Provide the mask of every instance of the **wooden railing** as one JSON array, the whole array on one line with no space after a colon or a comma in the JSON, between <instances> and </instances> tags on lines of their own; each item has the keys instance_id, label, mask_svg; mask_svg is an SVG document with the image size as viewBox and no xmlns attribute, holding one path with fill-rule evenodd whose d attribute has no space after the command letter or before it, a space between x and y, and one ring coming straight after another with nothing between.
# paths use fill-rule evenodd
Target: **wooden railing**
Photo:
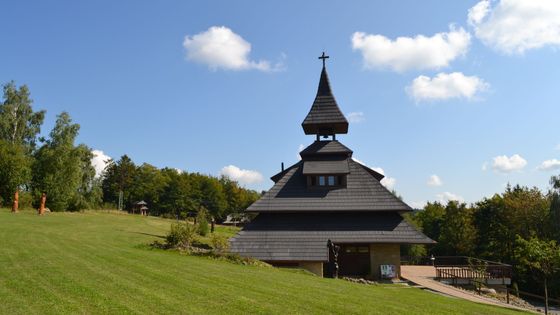
<instances>
[{"instance_id":1,"label":"wooden railing","mask_svg":"<svg viewBox=\"0 0 560 315\"><path fill-rule=\"evenodd\" d=\"M434 257L403 257L403 264L428 265L433 265L436 269L436 278L441 279L479 279L485 281L489 279L511 279L512 275L512 269L511 265L465 256L438 256Z\"/></svg>"},{"instance_id":2,"label":"wooden railing","mask_svg":"<svg viewBox=\"0 0 560 315\"><path fill-rule=\"evenodd\" d=\"M502 280L503 284L512 277L512 269L511 265L463 256L458 257L437 257L434 261L434 266L436 269L436 278L441 279L451 279L456 282L459 279L477 280L478 281L487 282L491 279Z\"/></svg>"}]
</instances>

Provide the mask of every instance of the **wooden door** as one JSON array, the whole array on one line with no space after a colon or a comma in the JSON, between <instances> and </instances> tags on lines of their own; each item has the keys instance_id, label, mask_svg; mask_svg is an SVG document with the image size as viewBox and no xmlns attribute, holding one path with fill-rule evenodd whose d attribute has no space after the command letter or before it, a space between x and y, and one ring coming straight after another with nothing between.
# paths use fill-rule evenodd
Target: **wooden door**
<instances>
[{"instance_id":1,"label":"wooden door","mask_svg":"<svg viewBox=\"0 0 560 315\"><path fill-rule=\"evenodd\" d=\"M340 248L338 260L339 270L339 276L355 276L364 277L371 273L369 246L368 244L339 244Z\"/></svg>"}]
</instances>

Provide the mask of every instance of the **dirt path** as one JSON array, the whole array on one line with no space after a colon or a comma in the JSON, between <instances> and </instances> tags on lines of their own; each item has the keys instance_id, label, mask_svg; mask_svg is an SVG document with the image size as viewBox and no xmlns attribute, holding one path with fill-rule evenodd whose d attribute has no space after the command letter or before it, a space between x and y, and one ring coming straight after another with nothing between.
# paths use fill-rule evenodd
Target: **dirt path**
<instances>
[{"instance_id":1,"label":"dirt path","mask_svg":"<svg viewBox=\"0 0 560 315\"><path fill-rule=\"evenodd\" d=\"M415 266L403 265L401 268L401 277L425 288L450 296L467 300L478 303L488 304L520 310L528 311L528 310L504 303L488 298L467 292L449 285L444 284L438 281L434 280L435 276L435 268L431 266Z\"/></svg>"}]
</instances>

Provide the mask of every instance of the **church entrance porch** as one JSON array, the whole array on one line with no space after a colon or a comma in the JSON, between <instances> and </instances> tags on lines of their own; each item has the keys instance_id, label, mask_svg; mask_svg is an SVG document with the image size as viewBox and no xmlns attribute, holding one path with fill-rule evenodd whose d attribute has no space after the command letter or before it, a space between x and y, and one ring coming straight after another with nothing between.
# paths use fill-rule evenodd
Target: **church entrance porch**
<instances>
[{"instance_id":1,"label":"church entrance porch","mask_svg":"<svg viewBox=\"0 0 560 315\"><path fill-rule=\"evenodd\" d=\"M400 244L382 244L376 243L372 244L354 243L341 244L335 244L338 249L338 254L336 258L338 266L338 277L357 277L376 280L388 280L400 278ZM326 272L323 274L330 275L328 268L329 263L325 263ZM331 254L329 259L333 258Z\"/></svg>"},{"instance_id":2,"label":"church entrance porch","mask_svg":"<svg viewBox=\"0 0 560 315\"><path fill-rule=\"evenodd\" d=\"M339 276L352 276L365 277L371 274L370 249L369 244L339 244L340 247L338 259L339 271Z\"/></svg>"}]
</instances>

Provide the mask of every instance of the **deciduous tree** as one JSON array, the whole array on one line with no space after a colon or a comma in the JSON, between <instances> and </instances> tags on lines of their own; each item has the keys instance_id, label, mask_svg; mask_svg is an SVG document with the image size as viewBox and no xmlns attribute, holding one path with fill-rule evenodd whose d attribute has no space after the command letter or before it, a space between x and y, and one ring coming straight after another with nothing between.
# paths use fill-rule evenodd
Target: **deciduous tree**
<instances>
[{"instance_id":1,"label":"deciduous tree","mask_svg":"<svg viewBox=\"0 0 560 315\"><path fill-rule=\"evenodd\" d=\"M462 255L469 256L474 254L475 244L477 236L476 230L473 224L472 210L463 203L460 204L455 201L449 201L445 209L444 222L441 231L440 242L441 247L445 248L446 252L452 255Z\"/></svg>"},{"instance_id":2,"label":"deciduous tree","mask_svg":"<svg viewBox=\"0 0 560 315\"><path fill-rule=\"evenodd\" d=\"M531 237L527 239L517 236L516 242L517 244L515 253L517 260L522 267L526 268L530 271L543 283L545 299L545 314L548 314L548 282L554 274L560 270L560 246L554 240L548 241L541 240L536 237Z\"/></svg>"},{"instance_id":3,"label":"deciduous tree","mask_svg":"<svg viewBox=\"0 0 560 315\"><path fill-rule=\"evenodd\" d=\"M41 111L33 112L32 103L28 87L24 85L18 88L13 81L3 85L3 101L0 105L0 139L4 140L12 144L19 144L24 146L30 150L34 149L38 135L45 116L45 111Z\"/></svg>"},{"instance_id":4,"label":"deciduous tree","mask_svg":"<svg viewBox=\"0 0 560 315\"><path fill-rule=\"evenodd\" d=\"M91 178L92 171L91 164L87 165L86 161L91 158L91 154L87 148L83 146L75 147L74 143L79 131L80 126L73 123L68 113L64 112L57 116L57 120L55 126L51 132L50 137L40 149L35 153L35 162L33 166L33 185L34 195L38 198L44 191L48 197L48 206L51 210L58 211L64 211L72 208L72 201L77 200L80 187L84 185L84 179Z\"/></svg>"},{"instance_id":5,"label":"deciduous tree","mask_svg":"<svg viewBox=\"0 0 560 315\"><path fill-rule=\"evenodd\" d=\"M34 149L41 125L44 119L45 111L33 111L29 90L26 85L17 87L13 81L3 85L3 99L0 104L0 197L7 203L12 203L14 195L17 189L27 187L31 178L31 154Z\"/></svg>"},{"instance_id":6,"label":"deciduous tree","mask_svg":"<svg viewBox=\"0 0 560 315\"><path fill-rule=\"evenodd\" d=\"M28 183L31 178L31 158L27 155L24 147L19 144L13 144L3 140L0 140L0 199L4 200L4 203L11 204L15 191Z\"/></svg>"}]
</instances>

